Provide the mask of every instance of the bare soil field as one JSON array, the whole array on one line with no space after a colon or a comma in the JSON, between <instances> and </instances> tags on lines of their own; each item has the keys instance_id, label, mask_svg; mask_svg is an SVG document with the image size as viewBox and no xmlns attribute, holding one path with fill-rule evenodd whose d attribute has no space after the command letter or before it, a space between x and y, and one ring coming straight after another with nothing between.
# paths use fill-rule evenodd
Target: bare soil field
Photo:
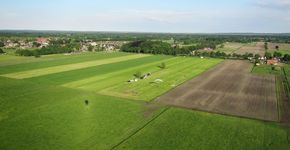
<instances>
[{"instance_id":1,"label":"bare soil field","mask_svg":"<svg viewBox=\"0 0 290 150\"><path fill-rule=\"evenodd\" d=\"M275 83L275 76L261 76L250 74L250 72L252 65L246 61L227 60L225 62L180 86L159 98L155 101L165 104L174 106L211 112L230 115L252 118L270 121L278 121L277 103Z\"/></svg>"},{"instance_id":2,"label":"bare soil field","mask_svg":"<svg viewBox=\"0 0 290 150\"><path fill-rule=\"evenodd\" d=\"M263 56L265 55L265 51L264 44L263 42L259 42L255 43L247 44L236 51L237 54L243 54L247 53L260 54L258 55Z\"/></svg>"}]
</instances>

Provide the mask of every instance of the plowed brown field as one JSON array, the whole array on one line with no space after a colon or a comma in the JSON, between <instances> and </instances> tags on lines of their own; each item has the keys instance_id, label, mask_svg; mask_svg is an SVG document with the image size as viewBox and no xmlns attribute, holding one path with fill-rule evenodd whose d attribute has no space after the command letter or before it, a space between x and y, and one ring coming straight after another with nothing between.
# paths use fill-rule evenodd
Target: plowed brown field
<instances>
[{"instance_id":1,"label":"plowed brown field","mask_svg":"<svg viewBox=\"0 0 290 150\"><path fill-rule=\"evenodd\" d=\"M250 72L252 65L246 61L227 60L223 63L199 76L189 81L166 94L157 99L156 101L164 104L193 109L230 115L252 118L271 121L278 121L277 102L275 84L275 76L261 76L250 74Z\"/></svg>"}]
</instances>

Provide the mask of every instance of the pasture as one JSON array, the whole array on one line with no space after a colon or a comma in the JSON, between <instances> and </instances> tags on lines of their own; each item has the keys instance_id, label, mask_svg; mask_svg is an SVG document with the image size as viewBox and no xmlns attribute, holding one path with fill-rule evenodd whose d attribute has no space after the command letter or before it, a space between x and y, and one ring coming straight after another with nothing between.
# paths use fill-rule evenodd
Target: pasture
<instances>
[{"instance_id":1,"label":"pasture","mask_svg":"<svg viewBox=\"0 0 290 150\"><path fill-rule=\"evenodd\" d=\"M197 112L189 110L170 108L153 122L147 126L128 140L121 144L117 149L140 149L144 150L151 149L172 149L172 147L182 150L187 149L247 149L251 150L258 149L277 149L285 150L290 149L287 140L287 134L283 128L278 129L276 125L257 121L233 117L229 117L221 115L202 112Z\"/></svg>"},{"instance_id":2,"label":"pasture","mask_svg":"<svg viewBox=\"0 0 290 150\"><path fill-rule=\"evenodd\" d=\"M264 42L252 42L254 43L250 43L246 44L235 52L238 54L240 54L251 53L255 55L255 54L259 54L260 56L264 56L266 51L265 50L264 46Z\"/></svg>"},{"instance_id":3,"label":"pasture","mask_svg":"<svg viewBox=\"0 0 290 150\"><path fill-rule=\"evenodd\" d=\"M202 60L198 58L191 58L167 56L137 55L119 53L120 57L116 54L101 54L95 58L97 60L79 60L82 62L75 62L68 64L60 58L59 64L56 60L43 61L32 63L12 65L0 68L0 76L17 79L23 79L40 83L53 84L71 88L94 92L104 95L114 96L139 100L144 100L149 101L197 75L223 61L219 59L206 59ZM133 83L128 83L127 81L134 78L134 74L139 71L144 74L151 73L152 75L146 79ZM165 63L167 67L164 70L158 67L161 63ZM156 79L164 81L161 83L154 83Z\"/></svg>"},{"instance_id":4,"label":"pasture","mask_svg":"<svg viewBox=\"0 0 290 150\"><path fill-rule=\"evenodd\" d=\"M68 150L93 149L167 149L173 148L177 149L194 148L206 148L216 147L221 149L244 148L249 144L251 149L259 149L270 148L285 149L289 148L287 138L287 129L274 123L268 123L260 121L186 110L158 104L153 100L193 78L197 78L214 67L224 62L220 59L203 59L188 57L178 57L158 55L140 55L124 53L101 53L87 53L68 55L50 55L39 58L27 57L21 57L5 55L0 56L0 149L44 149ZM152 73L148 78L131 83L127 81L134 78L134 74L139 71L143 74ZM163 69L159 67L162 62L167 66Z\"/></svg>"},{"instance_id":5,"label":"pasture","mask_svg":"<svg viewBox=\"0 0 290 150\"><path fill-rule=\"evenodd\" d=\"M290 44L286 43L269 43L268 46L268 52L274 53L275 51L279 52L283 54L290 54ZM276 46L278 46L278 49L276 49Z\"/></svg>"},{"instance_id":6,"label":"pasture","mask_svg":"<svg viewBox=\"0 0 290 150\"><path fill-rule=\"evenodd\" d=\"M61 87L42 85L27 81L11 79L0 77L1 86L0 87L0 141L0 150L13 149L92 149L108 149L133 132L149 120L152 115L144 116L146 106L142 103L138 103L125 99L98 95L93 93ZM84 100L89 100L89 106L85 105Z\"/></svg>"},{"instance_id":7,"label":"pasture","mask_svg":"<svg viewBox=\"0 0 290 150\"><path fill-rule=\"evenodd\" d=\"M223 44L225 46L221 48L219 47L217 50L217 51L224 52L227 54L231 54L243 47L245 44L232 42L227 42Z\"/></svg>"}]
</instances>

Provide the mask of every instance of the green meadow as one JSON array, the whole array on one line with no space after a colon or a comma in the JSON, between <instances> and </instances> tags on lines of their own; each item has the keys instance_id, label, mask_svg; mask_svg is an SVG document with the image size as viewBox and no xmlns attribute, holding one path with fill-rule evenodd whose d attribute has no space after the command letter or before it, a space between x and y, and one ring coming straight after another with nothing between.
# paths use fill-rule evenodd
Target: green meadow
<instances>
[{"instance_id":1,"label":"green meadow","mask_svg":"<svg viewBox=\"0 0 290 150\"><path fill-rule=\"evenodd\" d=\"M148 55L121 53L87 53L68 55L50 55L39 58L4 55L0 55L0 150L13 149L39 149L43 150L50 149L62 150L83 149L151 149L188 149L289 149L286 129L276 124L247 119L212 114L158 105L154 103L154 99L188 80L193 78L222 62L222 59L202 59L190 57L178 57L158 55ZM135 78L136 71L144 74L151 73L148 78L131 83L127 81ZM161 63L166 63L166 68L159 68Z\"/></svg>"},{"instance_id":2,"label":"green meadow","mask_svg":"<svg viewBox=\"0 0 290 150\"><path fill-rule=\"evenodd\" d=\"M245 149L249 150L262 149L281 149L285 150L289 149L287 138L287 133L284 129L280 128L273 124L239 118L206 113L186 110L175 108L174 109L170 108L166 112L140 131L132 136L130 139L120 144L117 149L140 149L144 150L149 149L167 149L169 150L173 148L182 150L185 149L239 149L243 150Z\"/></svg>"}]
</instances>

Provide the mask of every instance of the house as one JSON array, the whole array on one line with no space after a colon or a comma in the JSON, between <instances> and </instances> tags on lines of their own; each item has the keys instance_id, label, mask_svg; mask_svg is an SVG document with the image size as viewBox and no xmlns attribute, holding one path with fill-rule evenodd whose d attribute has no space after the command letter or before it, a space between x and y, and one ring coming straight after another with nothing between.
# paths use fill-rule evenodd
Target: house
<instances>
[{"instance_id":1,"label":"house","mask_svg":"<svg viewBox=\"0 0 290 150\"><path fill-rule=\"evenodd\" d=\"M92 46L96 46L99 45L95 42L91 42L90 45Z\"/></svg>"},{"instance_id":2,"label":"house","mask_svg":"<svg viewBox=\"0 0 290 150\"><path fill-rule=\"evenodd\" d=\"M202 50L207 51L213 51L213 49L211 48L205 48Z\"/></svg>"},{"instance_id":3,"label":"house","mask_svg":"<svg viewBox=\"0 0 290 150\"><path fill-rule=\"evenodd\" d=\"M280 60L273 58L275 59L271 59L267 60L267 64L270 65L278 65L279 61Z\"/></svg>"},{"instance_id":4,"label":"house","mask_svg":"<svg viewBox=\"0 0 290 150\"><path fill-rule=\"evenodd\" d=\"M41 44L41 47L49 45L49 39L47 38L37 38L36 41L38 44Z\"/></svg>"},{"instance_id":5,"label":"house","mask_svg":"<svg viewBox=\"0 0 290 150\"><path fill-rule=\"evenodd\" d=\"M48 43L50 41L46 38L37 38L36 41L37 43L42 44Z\"/></svg>"}]
</instances>

